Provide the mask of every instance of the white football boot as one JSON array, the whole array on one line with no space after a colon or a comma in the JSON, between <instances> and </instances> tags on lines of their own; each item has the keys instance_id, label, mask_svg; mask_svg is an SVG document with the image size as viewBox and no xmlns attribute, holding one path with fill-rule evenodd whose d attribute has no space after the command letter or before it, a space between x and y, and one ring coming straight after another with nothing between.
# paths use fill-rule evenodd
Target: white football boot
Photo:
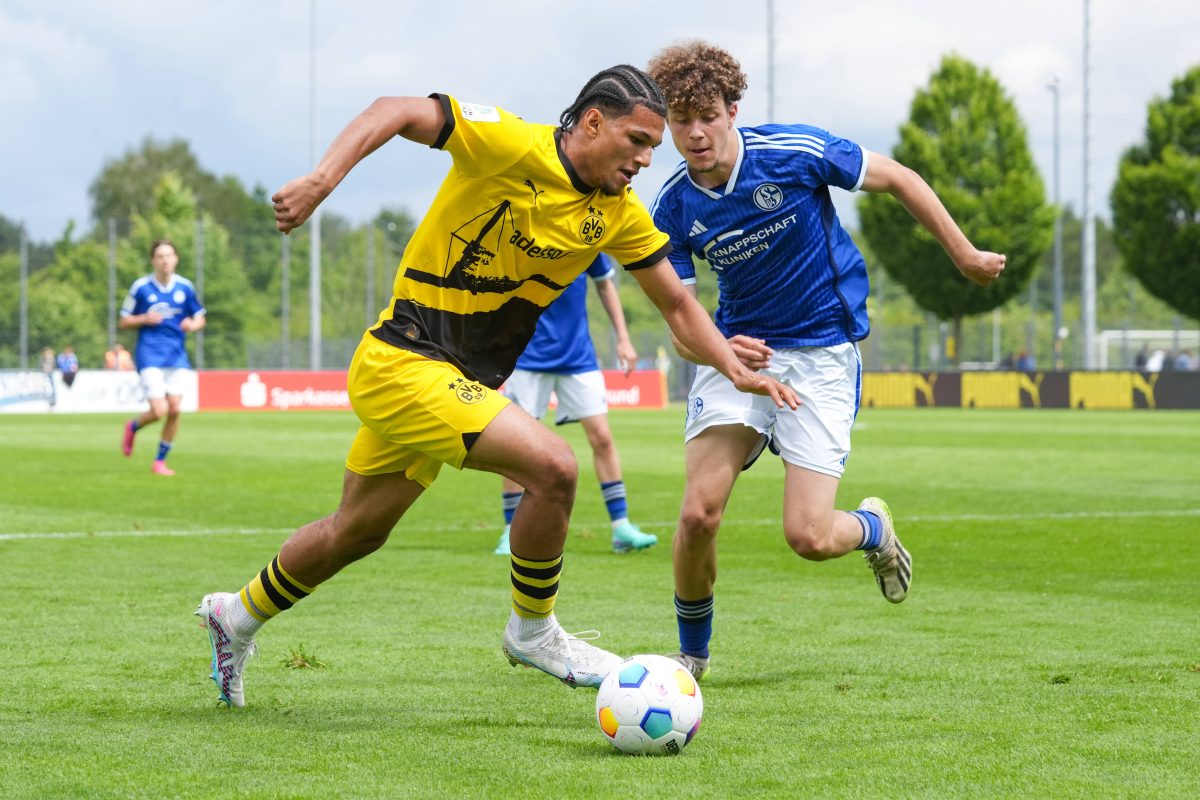
<instances>
[{"instance_id":1,"label":"white football boot","mask_svg":"<svg viewBox=\"0 0 1200 800\"><path fill-rule=\"evenodd\" d=\"M873 571L878 585L885 598L890 602L896 604L902 602L905 598L912 579L911 557L896 535L893 520L886 502L876 497L867 497L860 504L858 509L872 512L880 518L883 530L880 545L864 552L864 558Z\"/></svg>"},{"instance_id":2,"label":"white football boot","mask_svg":"<svg viewBox=\"0 0 1200 800\"><path fill-rule=\"evenodd\" d=\"M212 652L211 677L218 689L220 701L231 707L244 707L244 698L242 676L248 658L257 652L253 638L241 638L234 633L229 616L231 604L241 602L235 593L214 593L204 596L195 613L200 618L209 635Z\"/></svg>"},{"instance_id":3,"label":"white football boot","mask_svg":"<svg viewBox=\"0 0 1200 800\"><path fill-rule=\"evenodd\" d=\"M505 629L502 650L512 666L521 664L538 669L558 679L573 688L580 686L597 688L608 674L624 661L621 657L590 644L583 639L593 639L599 636L598 631L586 631L575 634L568 633L555 621L545 632L527 639L520 637L511 625Z\"/></svg>"}]
</instances>

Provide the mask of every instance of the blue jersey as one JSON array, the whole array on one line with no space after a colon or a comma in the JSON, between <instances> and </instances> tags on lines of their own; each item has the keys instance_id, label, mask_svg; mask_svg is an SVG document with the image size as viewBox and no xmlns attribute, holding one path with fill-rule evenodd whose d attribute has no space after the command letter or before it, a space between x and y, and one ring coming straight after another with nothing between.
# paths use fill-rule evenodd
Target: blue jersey
<instances>
[{"instance_id":1,"label":"blue jersey","mask_svg":"<svg viewBox=\"0 0 1200 800\"><path fill-rule=\"evenodd\" d=\"M176 275L166 287L159 285L151 274L134 282L121 307L121 316L139 315L153 310L163 317L159 325L145 325L140 328L134 356L138 370L150 367L168 368L191 367L184 345L185 334L180 326L183 319L204 314L205 310L198 300L193 284L187 279Z\"/></svg>"},{"instance_id":2,"label":"blue jersey","mask_svg":"<svg viewBox=\"0 0 1200 800\"><path fill-rule=\"evenodd\" d=\"M701 188L690 180L685 163L679 166L662 188L651 209L656 225L671 237L670 261L685 284L696 282L693 254L715 271L720 295L714 322L725 337L741 334L763 339L772 347L828 346L865 339L869 331L866 309L868 283L864 258L838 220L828 190L831 185L855 192L865 179L867 156L858 145L807 125L768 125L738 129L738 155L728 182L714 189Z\"/></svg>"},{"instance_id":3,"label":"blue jersey","mask_svg":"<svg viewBox=\"0 0 1200 800\"><path fill-rule=\"evenodd\" d=\"M530 371L575 374L599 369L594 346L590 336L586 305L588 276L597 281L612 279L615 269L609 257L601 254L592 263L585 272L573 281L546 309L537 321L535 332L516 364L516 368Z\"/></svg>"}]
</instances>

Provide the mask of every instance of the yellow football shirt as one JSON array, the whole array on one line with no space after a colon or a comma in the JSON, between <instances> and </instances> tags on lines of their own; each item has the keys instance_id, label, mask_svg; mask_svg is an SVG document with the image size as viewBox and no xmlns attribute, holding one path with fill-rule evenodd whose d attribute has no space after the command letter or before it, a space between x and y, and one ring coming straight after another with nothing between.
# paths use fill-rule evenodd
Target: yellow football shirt
<instances>
[{"instance_id":1,"label":"yellow football shirt","mask_svg":"<svg viewBox=\"0 0 1200 800\"><path fill-rule=\"evenodd\" d=\"M655 264L670 252L669 237L656 229L645 206L630 189L613 197L584 184L559 149L555 126L529 123L499 108L465 103L438 93L447 121L434 146L450 153L454 164L406 248L396 275L393 298L369 333L388 343L457 366L467 376L495 389L504 381L531 337L540 314L603 250L630 270Z\"/></svg>"}]
</instances>

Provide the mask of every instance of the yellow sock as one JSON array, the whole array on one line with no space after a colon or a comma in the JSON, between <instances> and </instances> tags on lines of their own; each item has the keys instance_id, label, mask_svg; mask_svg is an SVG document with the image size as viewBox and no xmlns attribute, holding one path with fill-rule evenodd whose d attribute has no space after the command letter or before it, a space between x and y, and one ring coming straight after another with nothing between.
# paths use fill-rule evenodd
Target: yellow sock
<instances>
[{"instance_id":1,"label":"yellow sock","mask_svg":"<svg viewBox=\"0 0 1200 800\"><path fill-rule=\"evenodd\" d=\"M271 562L242 589L239 596L244 607L249 614L260 621L265 622L282 612L290 608L297 602L312 593L314 588L305 587L289 575L280 567L277 555Z\"/></svg>"},{"instance_id":2,"label":"yellow sock","mask_svg":"<svg viewBox=\"0 0 1200 800\"><path fill-rule=\"evenodd\" d=\"M559 582L563 558L561 554L550 561L536 561L521 558L515 555L511 556L512 607L517 616L528 619L545 619L553 613Z\"/></svg>"}]
</instances>

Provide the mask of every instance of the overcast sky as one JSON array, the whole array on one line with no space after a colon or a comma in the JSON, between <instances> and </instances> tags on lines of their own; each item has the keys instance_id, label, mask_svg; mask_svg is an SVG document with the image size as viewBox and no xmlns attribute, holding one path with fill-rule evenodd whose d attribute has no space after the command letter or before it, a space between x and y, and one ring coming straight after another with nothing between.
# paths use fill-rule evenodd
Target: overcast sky
<instances>
[{"instance_id":1,"label":"overcast sky","mask_svg":"<svg viewBox=\"0 0 1200 800\"><path fill-rule=\"evenodd\" d=\"M0 214L26 224L34 240L56 239L69 219L88 223L88 187L104 165L149 137L186 139L206 170L273 190L310 167L310 3L305 0L208 0L201 2L150 0L0 0ZM704 38L726 47L741 60L751 83L740 114L744 125L767 121L766 0L663 2L513 0L509 2L316 0L316 136L321 153L344 124L378 96L448 92L465 100L502 106L532 121L554 122L590 75L622 61L641 66L661 47L684 38ZM843 0L833 3L775 0L775 121L812 123L880 152L890 153L915 91L926 84L943 54L953 51L995 74L1018 106L1049 195L1052 190L1053 126L1051 76L1061 77L1061 175L1063 200L1079 210L1082 193L1082 123L1083 0ZM1120 153L1143 136L1148 102L1169 93L1171 82L1200 61L1200 3L1195 0L1092 0L1092 207L1105 216ZM361 163L324 206L361 223L383 206L402 206L421 216L447 168L449 157L397 139ZM633 186L648 204L678 157L668 139ZM842 216L854 221L851 198L836 191Z\"/></svg>"}]
</instances>

